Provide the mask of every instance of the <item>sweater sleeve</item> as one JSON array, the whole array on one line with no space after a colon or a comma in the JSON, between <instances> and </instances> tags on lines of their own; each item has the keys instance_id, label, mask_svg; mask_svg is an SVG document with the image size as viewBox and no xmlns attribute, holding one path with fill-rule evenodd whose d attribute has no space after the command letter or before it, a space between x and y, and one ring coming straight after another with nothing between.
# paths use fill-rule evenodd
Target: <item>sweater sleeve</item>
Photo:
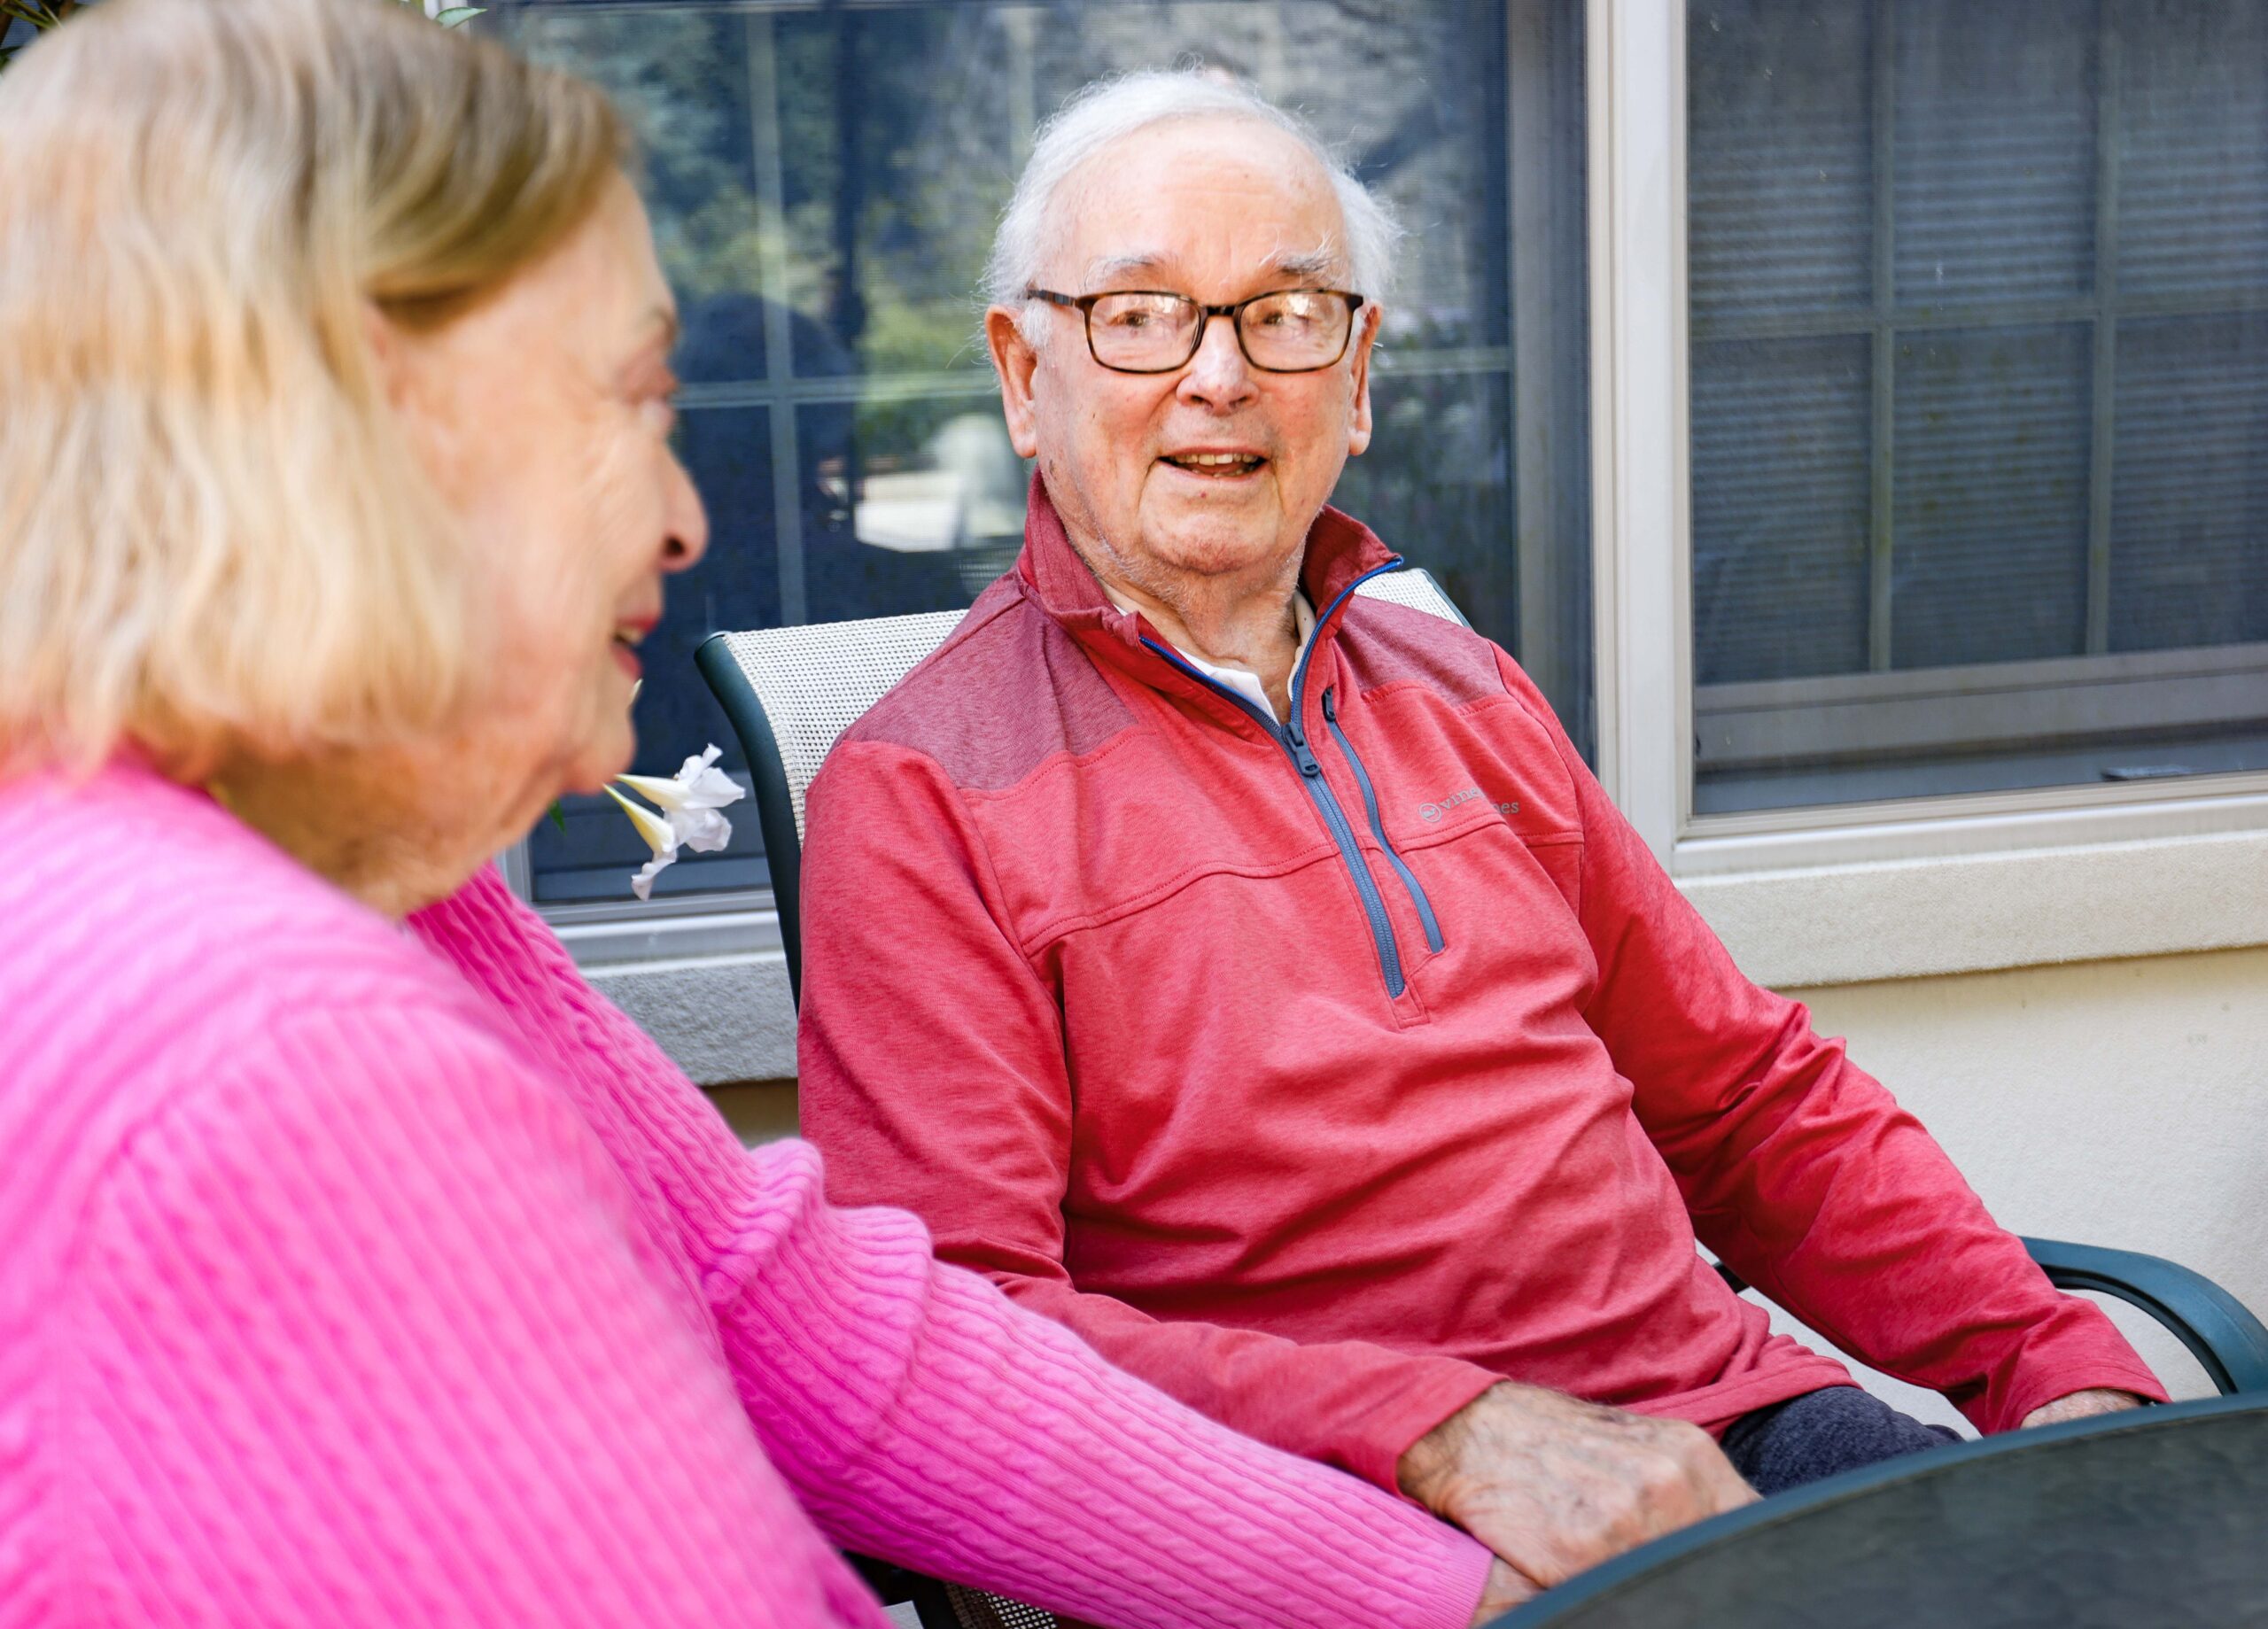
<instances>
[{"instance_id":1,"label":"sweater sleeve","mask_svg":"<svg viewBox=\"0 0 2268 1629\"><path fill-rule=\"evenodd\" d=\"M1982 1431L2010 1430L2040 1405L2081 1388L2109 1386L2164 1400L2160 1383L2099 1308L2054 1291L2015 1237L2000 1228L1935 1141L1884 1087L1846 1059L1843 1042L1815 1036L1806 1007L1751 983L1574 754L1544 701L1517 667L1500 656L1508 687L1551 733L1576 790L1585 839L1577 911L1597 961L1597 981L1586 1014L1634 1090L1636 1114L1680 1185L1701 1240L1747 1281L1856 1358L1901 1379L1944 1392Z\"/></svg>"},{"instance_id":2,"label":"sweater sleeve","mask_svg":"<svg viewBox=\"0 0 2268 1629\"><path fill-rule=\"evenodd\" d=\"M299 1012L125 1138L95 1194L86 1225L72 1443L64 1462L105 1565L87 1586L116 1592L102 1620L325 1625L662 1623L795 1626L883 1624L882 1614L817 1533L765 1458L696 1316L697 1297L666 1293L671 1264L637 1222L618 1172L561 1095L447 1005L343 1004Z\"/></svg>"},{"instance_id":3,"label":"sweater sleeve","mask_svg":"<svg viewBox=\"0 0 2268 1629\"><path fill-rule=\"evenodd\" d=\"M1016 945L978 834L958 793L929 759L901 749L855 742L838 749L811 789L811 840L803 861L804 965L799 1053L803 1129L827 1153L832 1193L842 1202L902 1204L924 1218L945 1259L987 1274L1019 1302L1068 1326L1111 1361L1239 1431L1396 1491L1395 1462L1410 1444L1501 1377L1472 1363L1354 1340L1310 1344L1199 1321L1159 1321L1115 1299L1076 1290L1065 1266L1063 1202L1070 1163L1071 1100L1058 997Z\"/></svg>"},{"instance_id":4,"label":"sweater sleeve","mask_svg":"<svg viewBox=\"0 0 2268 1629\"><path fill-rule=\"evenodd\" d=\"M1425 1513L1329 1468L1285 1455L1208 1420L1116 1369L1055 1323L1018 1307L979 1276L938 1262L922 1223L905 1211L829 1206L818 1151L799 1141L744 1150L716 1112L635 1024L586 986L544 930L489 875L424 925L439 947L518 1012L571 1067L592 1062L607 1101L587 1105L666 1199L714 1312L734 1385L765 1454L828 1537L840 1545L1107 1625L1462 1625L1470 1619L1489 1562L1485 1549Z\"/></svg>"},{"instance_id":5,"label":"sweater sleeve","mask_svg":"<svg viewBox=\"0 0 2268 1629\"><path fill-rule=\"evenodd\" d=\"M759 1436L821 1526L839 1543L1096 1622L1121 1625L1460 1625L1469 1621L1489 1559L1480 1546L1421 1511L1337 1471L1244 1439L1115 1369L1065 1328L1013 1305L990 1283L934 1260L927 1230L902 1210L835 1210L822 1199L817 1152L796 1143L750 1157L763 1179L750 1214L767 1213L723 1270L739 1286L726 1305L726 1346Z\"/></svg>"}]
</instances>

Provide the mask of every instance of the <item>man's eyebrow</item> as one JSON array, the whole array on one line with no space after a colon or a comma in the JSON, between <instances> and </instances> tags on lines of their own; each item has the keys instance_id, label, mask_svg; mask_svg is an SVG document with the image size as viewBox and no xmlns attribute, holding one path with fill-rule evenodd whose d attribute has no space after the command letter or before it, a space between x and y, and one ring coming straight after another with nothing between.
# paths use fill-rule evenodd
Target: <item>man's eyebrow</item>
<instances>
[{"instance_id":1,"label":"man's eyebrow","mask_svg":"<svg viewBox=\"0 0 2268 1629\"><path fill-rule=\"evenodd\" d=\"M1090 288L1138 274L1153 272L1169 264L1172 257L1159 251L1137 251L1099 257L1088 265L1085 281Z\"/></svg>"},{"instance_id":2,"label":"man's eyebrow","mask_svg":"<svg viewBox=\"0 0 2268 1629\"><path fill-rule=\"evenodd\" d=\"M1273 273L1305 284L1318 283L1332 273L1339 264L1339 256L1332 246L1326 244L1308 251L1280 253L1270 261L1269 269Z\"/></svg>"}]
</instances>

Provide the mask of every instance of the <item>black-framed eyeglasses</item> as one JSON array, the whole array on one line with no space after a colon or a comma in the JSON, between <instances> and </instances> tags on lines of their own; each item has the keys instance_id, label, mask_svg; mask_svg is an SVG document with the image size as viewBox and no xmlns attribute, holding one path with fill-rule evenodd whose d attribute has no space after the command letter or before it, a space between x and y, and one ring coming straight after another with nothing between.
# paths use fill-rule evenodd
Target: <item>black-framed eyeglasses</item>
<instances>
[{"instance_id":1,"label":"black-framed eyeglasses","mask_svg":"<svg viewBox=\"0 0 2268 1629\"><path fill-rule=\"evenodd\" d=\"M1228 317L1246 360L1256 369L1280 374L1318 371L1338 362L1349 347L1355 314L1366 301L1363 296L1337 290L1301 288L1269 291L1232 305L1203 305L1182 294L1159 291L1116 291L1076 296L1029 286L1025 296L1081 313L1091 356L1100 366L1128 374L1175 372L1196 356L1211 318Z\"/></svg>"}]
</instances>

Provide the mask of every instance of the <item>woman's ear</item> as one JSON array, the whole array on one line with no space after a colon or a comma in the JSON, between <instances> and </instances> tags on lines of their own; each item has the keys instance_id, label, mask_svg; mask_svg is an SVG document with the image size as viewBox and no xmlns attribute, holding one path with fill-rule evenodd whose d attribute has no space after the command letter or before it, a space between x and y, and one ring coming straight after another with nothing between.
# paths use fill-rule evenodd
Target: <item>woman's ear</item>
<instances>
[{"instance_id":1,"label":"woman's ear","mask_svg":"<svg viewBox=\"0 0 2268 1629\"><path fill-rule=\"evenodd\" d=\"M447 489L462 470L465 451L460 432L463 407L448 361L447 340L402 327L372 302L365 300L359 315L371 384L379 399L384 400L406 446L417 459L427 475Z\"/></svg>"},{"instance_id":2,"label":"woman's ear","mask_svg":"<svg viewBox=\"0 0 2268 1629\"><path fill-rule=\"evenodd\" d=\"M362 300L360 312L362 337L378 383L390 403L400 408L408 383L404 376L403 335L374 301Z\"/></svg>"}]
</instances>

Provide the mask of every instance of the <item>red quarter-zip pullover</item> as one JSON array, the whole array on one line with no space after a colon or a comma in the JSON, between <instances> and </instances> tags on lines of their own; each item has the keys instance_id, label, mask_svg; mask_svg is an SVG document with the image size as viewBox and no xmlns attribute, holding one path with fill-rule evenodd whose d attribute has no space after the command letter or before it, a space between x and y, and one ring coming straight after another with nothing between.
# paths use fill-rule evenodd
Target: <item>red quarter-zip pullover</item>
<instances>
[{"instance_id":1,"label":"red quarter-zip pullover","mask_svg":"<svg viewBox=\"0 0 2268 1629\"><path fill-rule=\"evenodd\" d=\"M1302 582L1321 619L1283 726L1197 674L1139 617L1113 608L1035 482L1025 551L941 648L847 733L809 792L801 1112L841 1203L906 1205L928 1220L941 1252L1069 1325L1115 1361L1245 1432L1393 1486L1400 1453L1500 1377L1708 1425L1849 1377L1842 1366L1779 1336L1696 1254L1697 1236L1750 1282L1871 1363L1947 1394L1988 1431L2084 1386L2164 1393L2100 1311L2054 1291L1915 1120L1788 1001L1745 980L1590 777L1534 687L1503 652L1473 632L1349 590L1396 559L1360 524L1326 508L1310 532Z\"/></svg>"}]
</instances>

